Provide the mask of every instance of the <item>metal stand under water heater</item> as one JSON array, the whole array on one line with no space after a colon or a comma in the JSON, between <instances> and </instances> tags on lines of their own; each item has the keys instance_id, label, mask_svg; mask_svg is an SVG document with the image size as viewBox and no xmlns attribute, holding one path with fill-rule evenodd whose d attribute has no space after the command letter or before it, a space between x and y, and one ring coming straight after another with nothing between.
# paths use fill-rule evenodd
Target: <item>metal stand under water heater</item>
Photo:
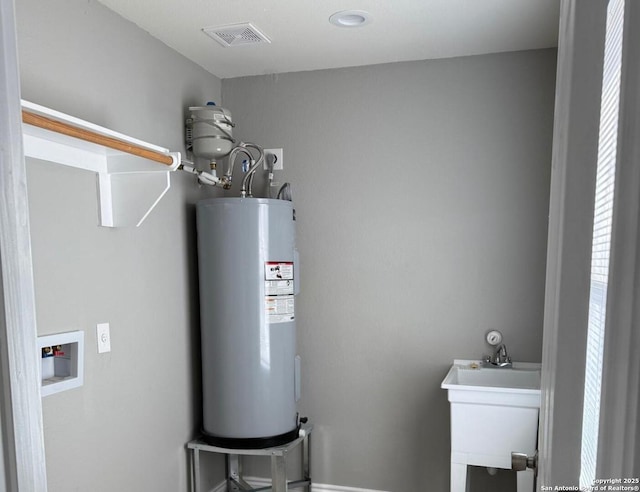
<instances>
[{"instance_id":1,"label":"metal stand under water heater","mask_svg":"<svg viewBox=\"0 0 640 492\"><path fill-rule=\"evenodd\" d=\"M263 448L282 445L298 438L300 424L296 408L300 390L300 361L296 354L295 296L298 292L294 219L294 209L291 201L280 199L256 198L251 196L251 173L260 167L264 155L255 144L240 144L230 151L229 160L233 160L236 149L250 157L250 149L259 149L260 155L256 162L253 157L244 177L241 197L207 199L197 203L197 219L202 351L203 419L203 438L213 446L238 449ZM221 119L210 118L213 123L224 121L223 138L230 138L231 115L226 111ZM229 188L233 166L231 161L223 179L215 177L225 188ZM215 137L216 128L210 124L210 134ZM247 182L249 192L244 191Z\"/></svg>"}]
</instances>

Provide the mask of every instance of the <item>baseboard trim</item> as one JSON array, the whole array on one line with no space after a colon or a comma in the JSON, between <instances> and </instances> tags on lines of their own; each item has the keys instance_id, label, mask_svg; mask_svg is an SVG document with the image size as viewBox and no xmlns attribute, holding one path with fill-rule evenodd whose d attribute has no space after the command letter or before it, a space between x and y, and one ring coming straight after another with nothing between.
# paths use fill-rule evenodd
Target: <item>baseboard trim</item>
<instances>
[{"instance_id":1,"label":"baseboard trim","mask_svg":"<svg viewBox=\"0 0 640 492\"><path fill-rule=\"evenodd\" d=\"M312 483L312 492L389 492L387 491L341 486L326 484L322 484ZM271 480L258 477L245 477L246 482L256 488L269 486L271 484ZM226 481L223 481L209 492L226 492ZM294 491L301 490L301 488L292 488L289 490Z\"/></svg>"},{"instance_id":2,"label":"baseboard trim","mask_svg":"<svg viewBox=\"0 0 640 492\"><path fill-rule=\"evenodd\" d=\"M312 492L388 492L386 491L376 490L370 489L358 488L343 486L339 486L327 484L312 484Z\"/></svg>"}]
</instances>

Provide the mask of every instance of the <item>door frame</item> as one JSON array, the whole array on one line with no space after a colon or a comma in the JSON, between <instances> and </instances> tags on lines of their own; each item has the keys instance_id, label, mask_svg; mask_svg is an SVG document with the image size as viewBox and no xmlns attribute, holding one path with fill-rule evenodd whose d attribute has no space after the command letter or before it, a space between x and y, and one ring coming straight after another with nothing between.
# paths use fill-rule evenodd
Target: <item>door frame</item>
<instances>
[{"instance_id":1,"label":"door frame","mask_svg":"<svg viewBox=\"0 0 640 492\"><path fill-rule=\"evenodd\" d=\"M543 340L538 486L579 486L583 398L586 355L594 200L607 0L562 0L561 6L553 145ZM625 38L623 57L628 66L623 72L622 107L627 108L621 115L617 178L623 184L616 193L616 216L612 239L612 260L609 285L619 285L619 289L610 289L608 299L598 476L602 478L632 477L631 470L640 442L637 423L638 415L638 361L634 354L640 353L638 298L640 298L640 275L637 264L640 243L638 221L640 217L637 192L640 187L638 168L640 152L638 134L638 62L637 35L629 26L640 27L637 2L627 0L625 14ZM615 462L613 456L625 456L626 461ZM623 420L620 407L626 409Z\"/></svg>"},{"instance_id":2,"label":"door frame","mask_svg":"<svg viewBox=\"0 0 640 492\"><path fill-rule=\"evenodd\" d=\"M0 335L0 374L2 401L0 409L2 448L2 488L12 492L23 491L47 492L42 409L39 380L36 320L25 164L22 145L22 124L15 19L15 8L13 0L0 0L0 232Z\"/></svg>"}]
</instances>

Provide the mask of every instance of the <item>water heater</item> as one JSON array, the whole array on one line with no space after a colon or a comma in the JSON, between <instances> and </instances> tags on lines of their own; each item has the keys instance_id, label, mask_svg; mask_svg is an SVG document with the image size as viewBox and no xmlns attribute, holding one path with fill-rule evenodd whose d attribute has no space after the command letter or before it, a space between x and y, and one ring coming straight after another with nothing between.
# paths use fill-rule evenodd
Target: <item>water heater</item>
<instances>
[{"instance_id":1,"label":"water heater","mask_svg":"<svg viewBox=\"0 0 640 492\"><path fill-rule=\"evenodd\" d=\"M298 436L298 421L296 406L299 385L298 362L296 358L296 333L295 312L296 276L294 213L292 201L258 198L216 198L197 202L197 216L203 384L203 433L210 444L232 448L262 448L287 443Z\"/></svg>"}]
</instances>

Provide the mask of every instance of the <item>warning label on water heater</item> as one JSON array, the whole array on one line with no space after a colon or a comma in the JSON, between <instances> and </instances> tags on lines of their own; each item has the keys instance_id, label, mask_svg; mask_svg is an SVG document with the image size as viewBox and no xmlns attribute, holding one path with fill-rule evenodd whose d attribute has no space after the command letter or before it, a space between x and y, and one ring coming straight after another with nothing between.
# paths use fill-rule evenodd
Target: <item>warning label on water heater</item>
<instances>
[{"instance_id":1,"label":"warning label on water heater","mask_svg":"<svg viewBox=\"0 0 640 492\"><path fill-rule=\"evenodd\" d=\"M295 316L294 310L295 306L294 297L294 273L293 262L265 262L265 312L267 324L280 323L294 320Z\"/></svg>"},{"instance_id":2,"label":"warning label on water heater","mask_svg":"<svg viewBox=\"0 0 640 492\"><path fill-rule=\"evenodd\" d=\"M290 295L294 294L294 285L293 280L266 280L265 283L265 295L269 296L286 295Z\"/></svg>"},{"instance_id":3,"label":"warning label on water heater","mask_svg":"<svg viewBox=\"0 0 640 492\"><path fill-rule=\"evenodd\" d=\"M294 295L289 295L287 296L265 296L265 312L268 323L279 323L291 321L295 319L294 310Z\"/></svg>"},{"instance_id":4,"label":"warning label on water heater","mask_svg":"<svg viewBox=\"0 0 640 492\"><path fill-rule=\"evenodd\" d=\"M265 280L293 280L293 269L293 262L265 262Z\"/></svg>"}]
</instances>

